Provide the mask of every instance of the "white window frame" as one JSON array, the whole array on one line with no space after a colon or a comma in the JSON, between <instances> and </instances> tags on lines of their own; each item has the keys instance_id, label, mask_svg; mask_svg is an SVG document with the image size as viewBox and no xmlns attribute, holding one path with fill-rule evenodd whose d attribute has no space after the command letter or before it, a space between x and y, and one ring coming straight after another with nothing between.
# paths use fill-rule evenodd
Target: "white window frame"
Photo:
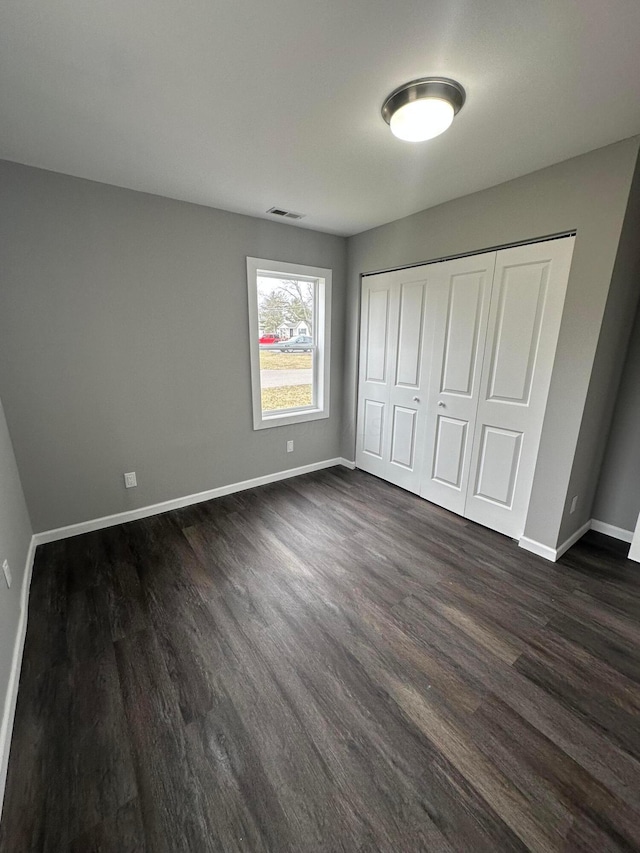
<instances>
[{"instance_id":1,"label":"white window frame","mask_svg":"<svg viewBox=\"0 0 640 853\"><path fill-rule=\"evenodd\" d=\"M330 413L330 367L332 270L328 269L257 258L247 257L247 275L253 416L254 430L305 422L328 418ZM294 408L267 414L262 412L260 374L260 349L279 350L279 345L259 345L259 332L257 278L263 275L276 278L305 280L315 282L315 291L313 380L314 404L307 407Z\"/></svg>"}]
</instances>

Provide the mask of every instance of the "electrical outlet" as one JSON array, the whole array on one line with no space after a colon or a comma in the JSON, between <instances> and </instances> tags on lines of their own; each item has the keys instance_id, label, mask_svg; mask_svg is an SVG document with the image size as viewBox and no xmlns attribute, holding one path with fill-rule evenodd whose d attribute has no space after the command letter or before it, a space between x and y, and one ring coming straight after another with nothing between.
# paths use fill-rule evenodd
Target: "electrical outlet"
<instances>
[{"instance_id":1,"label":"electrical outlet","mask_svg":"<svg viewBox=\"0 0 640 853\"><path fill-rule=\"evenodd\" d=\"M289 453L294 451L294 441L292 440L288 440L286 446L288 454Z\"/></svg>"},{"instance_id":2,"label":"electrical outlet","mask_svg":"<svg viewBox=\"0 0 640 853\"><path fill-rule=\"evenodd\" d=\"M125 488L132 488L137 486L136 472L124 473Z\"/></svg>"},{"instance_id":3,"label":"electrical outlet","mask_svg":"<svg viewBox=\"0 0 640 853\"><path fill-rule=\"evenodd\" d=\"M574 513L576 509L578 500L578 495L575 495L572 500L571 503L570 510L570 514Z\"/></svg>"},{"instance_id":4,"label":"electrical outlet","mask_svg":"<svg viewBox=\"0 0 640 853\"><path fill-rule=\"evenodd\" d=\"M11 587L12 578L10 568L7 560L5 559L2 566L5 577L6 583L7 583L7 587Z\"/></svg>"}]
</instances>

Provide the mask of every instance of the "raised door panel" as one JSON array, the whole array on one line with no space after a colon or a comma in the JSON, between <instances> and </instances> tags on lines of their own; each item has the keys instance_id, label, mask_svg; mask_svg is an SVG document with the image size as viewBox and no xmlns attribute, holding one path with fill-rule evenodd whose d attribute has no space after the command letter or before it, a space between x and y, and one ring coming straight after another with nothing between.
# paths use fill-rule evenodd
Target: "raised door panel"
<instances>
[{"instance_id":1,"label":"raised door panel","mask_svg":"<svg viewBox=\"0 0 640 853\"><path fill-rule=\"evenodd\" d=\"M416 390L420 385L422 354L422 339L425 293L425 280L404 283L400 284L400 297L395 384L398 388L402 387Z\"/></svg>"},{"instance_id":2,"label":"raised door panel","mask_svg":"<svg viewBox=\"0 0 640 853\"><path fill-rule=\"evenodd\" d=\"M464 513L481 374L495 260L495 252L453 260L434 265L438 273L433 289L432 361L426 420L425 453L420 493L425 498L460 514Z\"/></svg>"},{"instance_id":3,"label":"raised door panel","mask_svg":"<svg viewBox=\"0 0 640 853\"><path fill-rule=\"evenodd\" d=\"M415 463L416 429L418 416L416 410L400 406L393 406L393 421L391 435L391 445L390 460L392 464L401 466L405 469L412 471Z\"/></svg>"},{"instance_id":4,"label":"raised door panel","mask_svg":"<svg viewBox=\"0 0 640 853\"><path fill-rule=\"evenodd\" d=\"M515 538L523 533L534 474L560 326L574 242L574 238L570 237L502 250L497 254L492 300L487 331L484 362L471 463L471 470L464 515L471 519Z\"/></svg>"},{"instance_id":5,"label":"raised door panel","mask_svg":"<svg viewBox=\"0 0 640 853\"><path fill-rule=\"evenodd\" d=\"M369 290L367 302L367 313L366 336L364 351L364 378L366 382L373 382L384 385L387 381L388 341L390 298L389 288L379 290Z\"/></svg>"},{"instance_id":6,"label":"raised door panel","mask_svg":"<svg viewBox=\"0 0 640 853\"><path fill-rule=\"evenodd\" d=\"M508 509L512 509L515 485L517 480L522 442L522 433L489 426L484 426L481 432L480 441L479 461L474 489L474 494L477 498L497 504Z\"/></svg>"},{"instance_id":7,"label":"raised door panel","mask_svg":"<svg viewBox=\"0 0 640 853\"><path fill-rule=\"evenodd\" d=\"M448 416L439 416L437 423L435 451L433 456L432 479L447 486L460 491L462 484L462 475L464 464L464 454L467 442L468 423Z\"/></svg>"},{"instance_id":8,"label":"raised door panel","mask_svg":"<svg viewBox=\"0 0 640 853\"><path fill-rule=\"evenodd\" d=\"M363 435L362 452L379 460L383 460L383 444L385 405L383 402L365 399L363 405Z\"/></svg>"},{"instance_id":9,"label":"raised door panel","mask_svg":"<svg viewBox=\"0 0 640 853\"><path fill-rule=\"evenodd\" d=\"M504 268L500 281L496 282L498 290L498 313L491 357L491 363L488 387L488 399L527 406L530 398L531 386L540 340L541 322L544 312L550 261Z\"/></svg>"},{"instance_id":10,"label":"raised door panel","mask_svg":"<svg viewBox=\"0 0 640 853\"><path fill-rule=\"evenodd\" d=\"M453 394L468 397L473 396L477 362L482 351L479 345L482 316L482 300L487 284L485 271L475 271L450 276L448 288L448 304L442 375L440 390L441 394Z\"/></svg>"}]
</instances>

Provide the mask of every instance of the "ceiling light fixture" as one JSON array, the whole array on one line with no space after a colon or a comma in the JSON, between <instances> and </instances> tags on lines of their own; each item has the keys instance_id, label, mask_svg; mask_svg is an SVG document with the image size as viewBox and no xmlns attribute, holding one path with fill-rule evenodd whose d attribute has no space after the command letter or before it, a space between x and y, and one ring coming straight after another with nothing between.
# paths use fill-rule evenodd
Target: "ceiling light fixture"
<instances>
[{"instance_id":1,"label":"ceiling light fixture","mask_svg":"<svg viewBox=\"0 0 640 853\"><path fill-rule=\"evenodd\" d=\"M427 77L412 81L396 89L387 97L382 108L382 115L396 137L406 141L423 141L433 138L447 130L456 115L464 104L466 95L462 86L455 81L445 78Z\"/></svg>"}]
</instances>

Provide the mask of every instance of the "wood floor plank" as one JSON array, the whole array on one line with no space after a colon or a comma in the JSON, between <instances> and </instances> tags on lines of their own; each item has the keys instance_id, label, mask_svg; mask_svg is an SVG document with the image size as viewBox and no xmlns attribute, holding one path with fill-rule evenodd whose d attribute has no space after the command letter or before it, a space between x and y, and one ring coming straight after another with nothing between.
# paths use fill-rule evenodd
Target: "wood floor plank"
<instances>
[{"instance_id":1,"label":"wood floor plank","mask_svg":"<svg viewBox=\"0 0 640 853\"><path fill-rule=\"evenodd\" d=\"M514 665L517 670L591 725L598 728L603 734L636 759L640 759L640 684L623 675L576 644L568 642L551 628L532 640L531 644Z\"/></svg>"},{"instance_id":2,"label":"wood floor plank","mask_svg":"<svg viewBox=\"0 0 640 853\"><path fill-rule=\"evenodd\" d=\"M184 731L181 722L178 699L165 666L161 651L153 633L144 631L115 643L125 711L127 717L143 823L148 847L159 853L180 853L197 849L208 851L218 849L209 836L206 818L199 807L197 791L187 758Z\"/></svg>"},{"instance_id":3,"label":"wood floor plank","mask_svg":"<svg viewBox=\"0 0 640 853\"><path fill-rule=\"evenodd\" d=\"M619 799L553 742L503 702L491 696L474 714L469 726L478 726L476 739L483 751L498 765L514 784L546 808L550 821L556 820L568 828L567 839L574 837L577 824L588 834L590 826L598 826L598 832L594 834L623 840L623 849L640 849L640 812Z\"/></svg>"},{"instance_id":4,"label":"wood floor plank","mask_svg":"<svg viewBox=\"0 0 640 853\"><path fill-rule=\"evenodd\" d=\"M206 853L210 851L441 853L524 851L640 851L640 575L619 546L592 532L553 565L518 548L517 544L369 475L337 467L37 548L27 633L0 834L0 853Z\"/></svg>"},{"instance_id":5,"label":"wood floor plank","mask_svg":"<svg viewBox=\"0 0 640 853\"><path fill-rule=\"evenodd\" d=\"M640 683L640 662L637 656L638 641L617 633L610 628L591 621L585 621L580 617L567 614L563 617L556 617L549 623L549 627L562 636L587 650L595 657L600 659L610 666L629 678Z\"/></svg>"},{"instance_id":6,"label":"wood floor plank","mask_svg":"<svg viewBox=\"0 0 640 853\"><path fill-rule=\"evenodd\" d=\"M510 828L530 849L544 851L556 850L562 843L562 835L543 820L539 819L519 789L512 785L491 759L485 757L468 732L458 724L442 714L425 700L417 691L402 684L389 674L386 680L388 689L392 691L395 699L409 717L429 738L465 778L472 780L474 786L485 800Z\"/></svg>"},{"instance_id":7,"label":"wood floor plank","mask_svg":"<svg viewBox=\"0 0 640 853\"><path fill-rule=\"evenodd\" d=\"M427 643L440 650L441 654L452 659L465 669L470 680L480 682L492 693L510 706L563 749L597 778L610 787L626 802L633 805L637 802L640 789L640 763L595 727L591 726L562 702L519 672L517 668L508 666L465 635L451 633L451 626L436 613L427 610L424 605L409 599L393 609L395 614L402 617L404 625Z\"/></svg>"},{"instance_id":8,"label":"wood floor plank","mask_svg":"<svg viewBox=\"0 0 640 853\"><path fill-rule=\"evenodd\" d=\"M452 765L434 767L436 752L407 722L401 710L369 675L364 667L356 666L353 657L332 630L329 636L315 630L311 620L300 614L297 630L292 630L291 608L287 606L287 625L274 614L266 629L263 623L254 623L258 648L265 650L274 678L292 698L298 717L309 720L309 728L321 754L330 756L334 783L359 811L375 821L375 835L381 848L420 849L466 849L493 851L498 839L503 850L520 850L523 846L470 786L466 787ZM305 667L296 668L303 646ZM389 813L389 803L399 804ZM427 833L428 821L434 825Z\"/></svg>"},{"instance_id":9,"label":"wood floor plank","mask_svg":"<svg viewBox=\"0 0 640 853\"><path fill-rule=\"evenodd\" d=\"M260 756L252 744L252 738L228 696L218 692L215 703L209 712L189 723L186 729L186 738L188 758L201 783L203 808L212 821L221 851L250 851L295 850L296 843L291 824L274 787L262 764Z\"/></svg>"},{"instance_id":10,"label":"wood floor plank","mask_svg":"<svg viewBox=\"0 0 640 853\"><path fill-rule=\"evenodd\" d=\"M102 821L96 826L76 837L70 845L69 853L146 853L147 849L139 802L136 798L120 807L111 817Z\"/></svg>"},{"instance_id":11,"label":"wood floor plank","mask_svg":"<svg viewBox=\"0 0 640 853\"><path fill-rule=\"evenodd\" d=\"M71 816L71 799L69 793L71 778L68 750L71 739L69 713L71 698L69 676L63 666L51 666L34 678L29 671L21 682L15 720L0 831L0 850L7 853L15 851L41 851L47 853L64 850L70 839L68 826ZM65 779L66 785L60 785L60 779Z\"/></svg>"},{"instance_id":12,"label":"wood floor plank","mask_svg":"<svg viewBox=\"0 0 640 853\"><path fill-rule=\"evenodd\" d=\"M12 839L15 833L24 840L13 847L7 842L7 850L31 850L34 842L26 843L25 822L29 839L39 839L34 849L65 850L72 839L116 811L136 794L136 786L121 699L113 647L108 647L92 658L54 667L46 671L32 684L27 681L20 696L21 707L17 719L8 790L9 794L7 814L3 817L0 839ZM15 819L18 823L17 828L11 825Z\"/></svg>"},{"instance_id":13,"label":"wood floor plank","mask_svg":"<svg viewBox=\"0 0 640 853\"><path fill-rule=\"evenodd\" d=\"M67 749L70 779L71 813L69 821L69 833L72 838L114 813L135 796L137 791L113 645L109 646L89 660L85 659L72 667L70 688L72 693L69 741L61 740L60 749Z\"/></svg>"}]
</instances>

